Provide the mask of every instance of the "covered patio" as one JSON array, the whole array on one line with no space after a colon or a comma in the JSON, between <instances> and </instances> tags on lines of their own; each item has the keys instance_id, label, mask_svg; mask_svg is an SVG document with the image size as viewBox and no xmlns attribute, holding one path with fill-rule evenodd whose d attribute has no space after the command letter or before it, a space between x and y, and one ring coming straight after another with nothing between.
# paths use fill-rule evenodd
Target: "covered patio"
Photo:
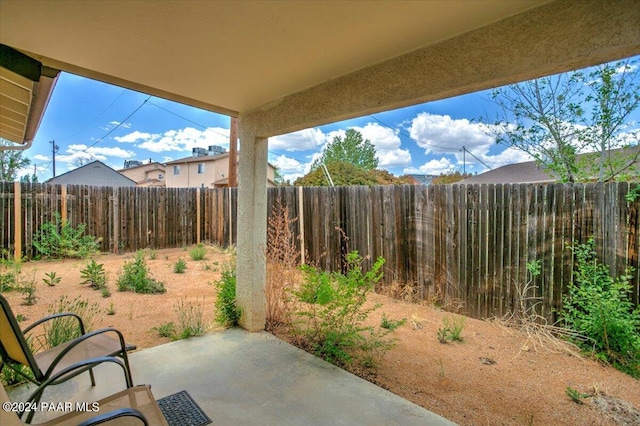
<instances>
[{"instance_id":1,"label":"covered patio","mask_svg":"<svg viewBox=\"0 0 640 426\"><path fill-rule=\"evenodd\" d=\"M286 343L266 332L251 333L239 327L224 332L178 341L132 353L130 357L134 382L152 384L152 392L157 399L185 390L189 393L215 425L292 425L381 425L422 425L445 426L454 424L443 418ZM60 385L50 387L43 396L43 401L85 402L91 403L124 389L124 378L114 365L103 365L96 369L96 388L91 388L88 374L84 374ZM28 398L28 388L22 387L10 393L13 401L20 401ZM34 424L59 413L37 413Z\"/></svg>"},{"instance_id":2,"label":"covered patio","mask_svg":"<svg viewBox=\"0 0 640 426\"><path fill-rule=\"evenodd\" d=\"M471 92L640 54L640 8L635 0L588 0L382 1L273 2L265 1L157 2L141 1L0 1L0 43L40 63L41 80L58 70L73 73L238 118L240 147L237 267L237 301L243 312L241 326L252 333L264 329L266 314L265 294L266 188L268 138L315 126ZM412 424L447 424L422 409L345 374L262 333L249 334L241 330L168 345L132 354L134 382L151 384L158 398L186 387L218 424L256 424L256 414L260 424ZM39 122L43 108L27 108L24 122ZM32 142L34 131L10 138L20 147ZM16 81L38 78L21 76L19 67L11 69ZM48 94L35 87L28 90L34 99ZM99 377L96 392L111 391Z\"/></svg>"}]
</instances>

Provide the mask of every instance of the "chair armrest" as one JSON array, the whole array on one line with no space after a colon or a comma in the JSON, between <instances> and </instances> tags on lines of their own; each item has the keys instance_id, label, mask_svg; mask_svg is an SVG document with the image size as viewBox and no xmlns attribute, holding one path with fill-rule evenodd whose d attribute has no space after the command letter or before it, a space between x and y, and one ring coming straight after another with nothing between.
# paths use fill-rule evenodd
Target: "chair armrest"
<instances>
[{"instance_id":1,"label":"chair armrest","mask_svg":"<svg viewBox=\"0 0 640 426\"><path fill-rule=\"evenodd\" d=\"M108 327L90 332L82 335L72 340L55 358L51 363L45 375L46 376L50 375L54 370L61 359L62 359L72 350L77 346L87 340L97 335L112 332L116 333L118 337L122 351L124 354L128 349L123 337L122 333L118 330L112 327Z\"/></svg>"},{"instance_id":2,"label":"chair armrest","mask_svg":"<svg viewBox=\"0 0 640 426\"><path fill-rule=\"evenodd\" d=\"M123 417L134 417L139 419L145 426L149 425L147 421L142 412L136 409L130 408L121 408L96 416L81 423L77 426L90 426L105 423Z\"/></svg>"},{"instance_id":3,"label":"chair armrest","mask_svg":"<svg viewBox=\"0 0 640 426\"><path fill-rule=\"evenodd\" d=\"M61 313L53 314L46 317L42 318L35 322L30 325L23 330L23 334L27 333L37 326L45 322L58 318L69 316L75 317L78 320L81 334L85 334L84 324L80 316L74 313L70 312L63 312Z\"/></svg>"}]
</instances>

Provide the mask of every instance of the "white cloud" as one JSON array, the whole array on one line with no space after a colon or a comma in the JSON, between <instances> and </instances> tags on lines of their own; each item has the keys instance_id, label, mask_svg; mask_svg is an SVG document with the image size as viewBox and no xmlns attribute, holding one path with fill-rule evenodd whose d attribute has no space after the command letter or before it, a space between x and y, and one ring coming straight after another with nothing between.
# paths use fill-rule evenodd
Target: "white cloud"
<instances>
[{"instance_id":1,"label":"white cloud","mask_svg":"<svg viewBox=\"0 0 640 426\"><path fill-rule=\"evenodd\" d=\"M438 160L436 159L431 160L417 168L413 167L405 168L403 172L405 174L421 174L438 175L449 172L455 170L455 165L448 159L443 157Z\"/></svg>"},{"instance_id":2,"label":"white cloud","mask_svg":"<svg viewBox=\"0 0 640 426\"><path fill-rule=\"evenodd\" d=\"M318 128L310 128L291 133L277 136L269 138L269 149L276 150L282 150L291 152L298 151L321 150L327 142L327 136Z\"/></svg>"},{"instance_id":3,"label":"white cloud","mask_svg":"<svg viewBox=\"0 0 640 426\"><path fill-rule=\"evenodd\" d=\"M396 167L405 166L410 165L412 160L411 155L409 151L404 149L395 149L397 150L386 151L382 151L377 153L377 157L379 161L379 168Z\"/></svg>"},{"instance_id":4,"label":"white cloud","mask_svg":"<svg viewBox=\"0 0 640 426\"><path fill-rule=\"evenodd\" d=\"M32 156L32 159L39 161L50 161L51 159L50 157L39 154L37 154Z\"/></svg>"},{"instance_id":5,"label":"white cloud","mask_svg":"<svg viewBox=\"0 0 640 426\"><path fill-rule=\"evenodd\" d=\"M196 147L206 148L212 145L219 145L228 148L229 144L229 129L219 128L208 128L204 130L200 130L190 127L174 130L168 130L161 134L154 134L135 131L123 136L114 138L116 141L124 143L135 143L137 148L144 149L155 153L175 151L189 152Z\"/></svg>"},{"instance_id":6,"label":"white cloud","mask_svg":"<svg viewBox=\"0 0 640 426\"><path fill-rule=\"evenodd\" d=\"M398 135L398 131L387 127L382 126L377 123L368 123L363 127L352 127L356 130L360 132L365 140L369 140L376 148L376 155L379 160L379 167L384 168L406 166L411 164L411 153L406 149L401 149L401 141Z\"/></svg>"},{"instance_id":7,"label":"white cloud","mask_svg":"<svg viewBox=\"0 0 640 426\"><path fill-rule=\"evenodd\" d=\"M491 145L495 144L495 139L491 136L487 135L487 131L491 128L488 125L480 123L473 123L466 119L453 119L447 115L435 115L423 112L415 117L411 122L409 130L411 138L415 140L418 145L425 150L425 153L452 152L456 152L460 150L464 147L475 154L485 154Z\"/></svg>"},{"instance_id":8,"label":"white cloud","mask_svg":"<svg viewBox=\"0 0 640 426\"><path fill-rule=\"evenodd\" d=\"M513 148L508 148L503 151L495 155L484 155L482 158L483 161L493 169L509 164L531 161L534 159L531 156L524 152L520 150Z\"/></svg>"},{"instance_id":9,"label":"white cloud","mask_svg":"<svg viewBox=\"0 0 640 426\"><path fill-rule=\"evenodd\" d=\"M292 158L290 158L284 155L280 155L270 161L271 164L278 168L280 173L284 179L292 182L296 179L303 176L305 173L306 164Z\"/></svg>"},{"instance_id":10,"label":"white cloud","mask_svg":"<svg viewBox=\"0 0 640 426\"><path fill-rule=\"evenodd\" d=\"M141 132L137 130L124 136L119 137L117 136L113 138L118 142L123 143L133 143L141 141L151 140L156 138L160 135Z\"/></svg>"}]
</instances>

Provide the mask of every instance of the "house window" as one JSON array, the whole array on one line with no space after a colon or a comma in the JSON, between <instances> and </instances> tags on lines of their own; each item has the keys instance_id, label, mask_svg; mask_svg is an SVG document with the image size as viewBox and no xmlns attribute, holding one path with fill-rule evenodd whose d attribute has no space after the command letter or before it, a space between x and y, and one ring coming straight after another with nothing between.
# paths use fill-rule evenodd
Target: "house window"
<instances>
[{"instance_id":1,"label":"house window","mask_svg":"<svg viewBox=\"0 0 640 426\"><path fill-rule=\"evenodd\" d=\"M180 166L178 165L174 165L173 170L173 174L175 175L179 175L180 173Z\"/></svg>"},{"instance_id":2,"label":"house window","mask_svg":"<svg viewBox=\"0 0 640 426\"><path fill-rule=\"evenodd\" d=\"M204 173L205 165L204 163L199 163L198 165L197 172L198 174L202 174Z\"/></svg>"}]
</instances>

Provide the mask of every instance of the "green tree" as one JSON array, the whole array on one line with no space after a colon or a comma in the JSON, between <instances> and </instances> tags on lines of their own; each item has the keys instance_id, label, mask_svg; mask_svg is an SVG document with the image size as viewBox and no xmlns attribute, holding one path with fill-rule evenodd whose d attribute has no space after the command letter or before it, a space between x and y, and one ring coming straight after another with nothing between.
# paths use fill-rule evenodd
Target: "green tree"
<instances>
[{"instance_id":1,"label":"green tree","mask_svg":"<svg viewBox=\"0 0 640 426\"><path fill-rule=\"evenodd\" d=\"M602 65L587 73L580 71L550 76L493 90L492 98L503 110L498 120L485 128L498 142L526 152L563 182L595 179L605 181L619 178L638 162L640 151L611 150L637 145L640 135L640 131L630 131L629 116L640 104L640 73L637 60L628 60ZM582 152L596 152L596 155L577 157Z\"/></svg>"},{"instance_id":2,"label":"green tree","mask_svg":"<svg viewBox=\"0 0 640 426\"><path fill-rule=\"evenodd\" d=\"M23 156L23 151L17 150L5 149L16 145L4 139L0 138L0 181L6 181L8 182L16 180L17 174L18 171L26 167L30 164L30 160Z\"/></svg>"},{"instance_id":3,"label":"green tree","mask_svg":"<svg viewBox=\"0 0 640 426\"><path fill-rule=\"evenodd\" d=\"M334 137L333 141L327 145L321 157L312 164L311 171L316 170L323 162L326 166L336 162L348 163L366 171L376 169L378 165L378 160L376 156L375 146L368 140L364 140L362 134L354 129L348 129L345 134L344 138L338 136Z\"/></svg>"},{"instance_id":4,"label":"green tree","mask_svg":"<svg viewBox=\"0 0 640 426\"><path fill-rule=\"evenodd\" d=\"M332 179L335 186L343 186L360 185L369 186L380 185L405 184L410 183L408 177L396 177L384 170L364 170L351 164L337 161L328 164L327 169ZM323 169L319 167L293 182L295 186L330 186Z\"/></svg>"}]
</instances>

